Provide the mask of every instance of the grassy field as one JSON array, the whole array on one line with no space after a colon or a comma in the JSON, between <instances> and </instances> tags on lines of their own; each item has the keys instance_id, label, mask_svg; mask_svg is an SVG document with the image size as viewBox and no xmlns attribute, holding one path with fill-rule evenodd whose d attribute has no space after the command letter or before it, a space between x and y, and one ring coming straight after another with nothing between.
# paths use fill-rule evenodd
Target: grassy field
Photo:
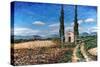
<instances>
[{"instance_id":1,"label":"grassy field","mask_svg":"<svg viewBox=\"0 0 100 67\"><path fill-rule=\"evenodd\" d=\"M87 36L79 38L85 42L85 46L86 50L90 50L89 49L97 47L97 36Z\"/></svg>"}]
</instances>

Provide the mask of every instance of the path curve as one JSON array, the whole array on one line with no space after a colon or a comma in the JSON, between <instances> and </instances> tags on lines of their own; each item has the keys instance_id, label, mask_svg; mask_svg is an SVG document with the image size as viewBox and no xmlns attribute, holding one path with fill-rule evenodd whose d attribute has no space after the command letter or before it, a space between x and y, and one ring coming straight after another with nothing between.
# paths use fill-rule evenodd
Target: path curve
<instances>
[{"instance_id":1,"label":"path curve","mask_svg":"<svg viewBox=\"0 0 100 67\"><path fill-rule=\"evenodd\" d=\"M72 62L76 62L81 58L77 57L77 51L80 45L79 44L74 48L72 56Z\"/></svg>"},{"instance_id":2,"label":"path curve","mask_svg":"<svg viewBox=\"0 0 100 67\"><path fill-rule=\"evenodd\" d=\"M86 44L82 43L81 42L80 49L82 54L86 62L90 61L91 59L92 58L88 57L87 53L86 53L84 45Z\"/></svg>"}]
</instances>

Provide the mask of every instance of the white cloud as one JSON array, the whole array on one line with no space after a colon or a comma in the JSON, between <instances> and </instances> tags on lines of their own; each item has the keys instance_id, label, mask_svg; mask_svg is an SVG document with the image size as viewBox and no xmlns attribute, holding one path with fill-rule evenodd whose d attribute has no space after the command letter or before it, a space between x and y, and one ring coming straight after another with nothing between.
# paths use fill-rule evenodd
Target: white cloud
<instances>
[{"instance_id":1,"label":"white cloud","mask_svg":"<svg viewBox=\"0 0 100 67\"><path fill-rule=\"evenodd\" d=\"M41 21L36 21L31 24L33 24L38 26L42 26L46 24L45 23Z\"/></svg>"},{"instance_id":2,"label":"white cloud","mask_svg":"<svg viewBox=\"0 0 100 67\"><path fill-rule=\"evenodd\" d=\"M91 23L95 22L95 19L93 18L88 18L84 20L81 19L79 21L78 19L78 23L79 25L83 23ZM74 26L74 22L73 23L72 21L71 26Z\"/></svg>"},{"instance_id":3,"label":"white cloud","mask_svg":"<svg viewBox=\"0 0 100 67\"><path fill-rule=\"evenodd\" d=\"M78 20L78 23L81 24L85 21L82 20Z\"/></svg>"},{"instance_id":4,"label":"white cloud","mask_svg":"<svg viewBox=\"0 0 100 67\"><path fill-rule=\"evenodd\" d=\"M59 28L55 28L57 29L52 29L51 28L50 33L58 33L59 32Z\"/></svg>"},{"instance_id":5,"label":"white cloud","mask_svg":"<svg viewBox=\"0 0 100 67\"><path fill-rule=\"evenodd\" d=\"M72 31L73 33L74 29L73 26L68 26L70 27L65 27L65 31L67 32L68 31ZM84 29L83 28L79 26L79 31L83 31Z\"/></svg>"},{"instance_id":6,"label":"white cloud","mask_svg":"<svg viewBox=\"0 0 100 67\"><path fill-rule=\"evenodd\" d=\"M49 25L50 32L53 33L58 33L59 32L60 24L61 23L56 23ZM68 24L65 24L65 28L67 25Z\"/></svg>"},{"instance_id":7,"label":"white cloud","mask_svg":"<svg viewBox=\"0 0 100 67\"><path fill-rule=\"evenodd\" d=\"M74 22L73 23L72 21L71 26L74 26Z\"/></svg>"},{"instance_id":8,"label":"white cloud","mask_svg":"<svg viewBox=\"0 0 100 67\"><path fill-rule=\"evenodd\" d=\"M65 27L65 31L73 31L73 27Z\"/></svg>"},{"instance_id":9,"label":"white cloud","mask_svg":"<svg viewBox=\"0 0 100 67\"><path fill-rule=\"evenodd\" d=\"M58 23L53 24L49 25L49 27L54 27L52 28L56 27L59 27L60 24Z\"/></svg>"},{"instance_id":10,"label":"white cloud","mask_svg":"<svg viewBox=\"0 0 100 67\"><path fill-rule=\"evenodd\" d=\"M85 21L86 23L90 23L95 22L95 19L91 18L87 18Z\"/></svg>"},{"instance_id":11,"label":"white cloud","mask_svg":"<svg viewBox=\"0 0 100 67\"><path fill-rule=\"evenodd\" d=\"M92 27L87 29L89 30L87 31L92 32L97 32L97 27Z\"/></svg>"},{"instance_id":12,"label":"white cloud","mask_svg":"<svg viewBox=\"0 0 100 67\"><path fill-rule=\"evenodd\" d=\"M85 21L81 20L78 20L78 23L79 25L83 23ZM73 23L72 21L71 26L74 26L74 22Z\"/></svg>"},{"instance_id":13,"label":"white cloud","mask_svg":"<svg viewBox=\"0 0 100 67\"><path fill-rule=\"evenodd\" d=\"M59 26L60 28L59 23L55 23L50 25L49 26L49 32L52 33L58 33L59 31Z\"/></svg>"},{"instance_id":14,"label":"white cloud","mask_svg":"<svg viewBox=\"0 0 100 67\"><path fill-rule=\"evenodd\" d=\"M28 28L14 28L14 35L19 35L23 36L34 35L40 32L39 30L35 30Z\"/></svg>"},{"instance_id":15,"label":"white cloud","mask_svg":"<svg viewBox=\"0 0 100 67\"><path fill-rule=\"evenodd\" d=\"M87 28L82 28L81 27L80 32L85 32L89 33L93 32L97 32L97 27L88 27L90 28L85 27Z\"/></svg>"}]
</instances>

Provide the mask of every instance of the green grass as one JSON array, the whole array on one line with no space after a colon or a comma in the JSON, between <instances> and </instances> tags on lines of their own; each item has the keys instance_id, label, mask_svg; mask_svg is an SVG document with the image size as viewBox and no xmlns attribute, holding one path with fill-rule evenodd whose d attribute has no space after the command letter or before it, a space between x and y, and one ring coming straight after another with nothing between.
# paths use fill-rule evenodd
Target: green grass
<instances>
[{"instance_id":1,"label":"green grass","mask_svg":"<svg viewBox=\"0 0 100 67\"><path fill-rule=\"evenodd\" d=\"M97 47L97 36L87 36L85 37L81 37L82 41L83 39L85 43L85 46L86 50Z\"/></svg>"},{"instance_id":2,"label":"green grass","mask_svg":"<svg viewBox=\"0 0 100 67\"><path fill-rule=\"evenodd\" d=\"M67 50L59 61L60 63L71 62L72 57L71 59L72 56L72 52L73 51L69 50L68 51Z\"/></svg>"},{"instance_id":3,"label":"green grass","mask_svg":"<svg viewBox=\"0 0 100 67\"><path fill-rule=\"evenodd\" d=\"M84 58L81 52L80 48L78 48L77 53L78 54L76 54L79 58L84 59Z\"/></svg>"}]
</instances>

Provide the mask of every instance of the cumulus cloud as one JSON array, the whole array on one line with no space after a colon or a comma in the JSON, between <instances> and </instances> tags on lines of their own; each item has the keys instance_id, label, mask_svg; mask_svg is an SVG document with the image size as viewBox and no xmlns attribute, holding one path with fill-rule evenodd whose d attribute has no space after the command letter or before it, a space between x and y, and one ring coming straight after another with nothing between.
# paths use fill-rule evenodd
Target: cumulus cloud
<instances>
[{"instance_id":1,"label":"cumulus cloud","mask_svg":"<svg viewBox=\"0 0 100 67\"><path fill-rule=\"evenodd\" d=\"M82 20L83 19L78 20L79 25L83 23L91 23L95 22L95 19L93 18L89 18ZM74 24L74 22L72 22L71 25L72 27Z\"/></svg>"},{"instance_id":2,"label":"cumulus cloud","mask_svg":"<svg viewBox=\"0 0 100 67\"><path fill-rule=\"evenodd\" d=\"M97 32L97 27L95 27L83 28L81 26L80 32L85 32L89 33L93 32Z\"/></svg>"},{"instance_id":3,"label":"cumulus cloud","mask_svg":"<svg viewBox=\"0 0 100 67\"><path fill-rule=\"evenodd\" d=\"M70 27L65 27L65 31L67 32L68 31L72 31L73 33L74 29L73 26L68 26ZM84 29L83 28L79 26L79 31L83 31Z\"/></svg>"},{"instance_id":4,"label":"cumulus cloud","mask_svg":"<svg viewBox=\"0 0 100 67\"><path fill-rule=\"evenodd\" d=\"M91 18L89 18L85 19L86 24L87 23L90 23L95 22L95 19Z\"/></svg>"},{"instance_id":5,"label":"cumulus cloud","mask_svg":"<svg viewBox=\"0 0 100 67\"><path fill-rule=\"evenodd\" d=\"M72 26L70 27L65 27L65 31L73 31L73 27Z\"/></svg>"},{"instance_id":6,"label":"cumulus cloud","mask_svg":"<svg viewBox=\"0 0 100 67\"><path fill-rule=\"evenodd\" d=\"M59 32L59 28L54 28L56 29L50 29L50 33L58 33Z\"/></svg>"},{"instance_id":7,"label":"cumulus cloud","mask_svg":"<svg viewBox=\"0 0 100 67\"><path fill-rule=\"evenodd\" d=\"M40 32L39 30L35 30L28 28L14 28L14 35L15 35L25 36L34 35Z\"/></svg>"},{"instance_id":8,"label":"cumulus cloud","mask_svg":"<svg viewBox=\"0 0 100 67\"><path fill-rule=\"evenodd\" d=\"M48 26L52 28L53 27L54 28L55 27L59 27L60 24L59 23L55 23Z\"/></svg>"},{"instance_id":9,"label":"cumulus cloud","mask_svg":"<svg viewBox=\"0 0 100 67\"><path fill-rule=\"evenodd\" d=\"M81 24L85 21L82 20L78 20L78 23Z\"/></svg>"},{"instance_id":10,"label":"cumulus cloud","mask_svg":"<svg viewBox=\"0 0 100 67\"><path fill-rule=\"evenodd\" d=\"M85 21L83 20L78 20L78 23L79 25L83 23ZM74 26L74 22L73 23L72 21L71 26Z\"/></svg>"},{"instance_id":11,"label":"cumulus cloud","mask_svg":"<svg viewBox=\"0 0 100 67\"><path fill-rule=\"evenodd\" d=\"M97 32L97 27L92 27L87 29L89 30L87 31L92 32Z\"/></svg>"},{"instance_id":12,"label":"cumulus cloud","mask_svg":"<svg viewBox=\"0 0 100 67\"><path fill-rule=\"evenodd\" d=\"M34 25L41 26L45 25L45 23L41 21L36 21L32 23Z\"/></svg>"},{"instance_id":13,"label":"cumulus cloud","mask_svg":"<svg viewBox=\"0 0 100 67\"><path fill-rule=\"evenodd\" d=\"M59 31L59 26L60 28L59 23L55 23L50 25L49 24L49 29L50 33L58 33Z\"/></svg>"},{"instance_id":14,"label":"cumulus cloud","mask_svg":"<svg viewBox=\"0 0 100 67\"><path fill-rule=\"evenodd\" d=\"M74 26L74 22L73 23L72 21L71 26Z\"/></svg>"}]
</instances>

